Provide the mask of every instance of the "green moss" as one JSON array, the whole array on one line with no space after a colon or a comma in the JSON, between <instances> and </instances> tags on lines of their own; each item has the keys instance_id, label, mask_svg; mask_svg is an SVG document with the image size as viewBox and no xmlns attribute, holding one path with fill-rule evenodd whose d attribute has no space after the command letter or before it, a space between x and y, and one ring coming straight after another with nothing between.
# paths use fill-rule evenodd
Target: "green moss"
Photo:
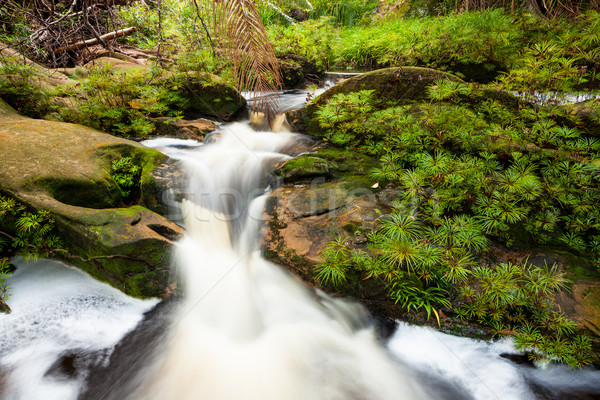
<instances>
[{"instance_id":1,"label":"green moss","mask_svg":"<svg viewBox=\"0 0 600 400\"><path fill-rule=\"evenodd\" d=\"M343 93L358 92L364 90L374 90L380 102L389 105L401 105L417 101L428 100L427 87L431 85L438 79L446 79L452 81L461 82L461 79L453 75L432 69L417 67L399 67L382 69L362 74L344 81L323 93L307 106L307 111L310 115L320 106L327 102L336 94Z\"/></svg>"},{"instance_id":2,"label":"green moss","mask_svg":"<svg viewBox=\"0 0 600 400\"><path fill-rule=\"evenodd\" d=\"M137 297L155 297L163 295L168 282L171 247L169 243L163 240L152 238L139 238L135 227L148 210L141 206L134 207L92 211L78 216L76 221L66 221L61 218L57 219L59 230L71 254L79 254L83 259L69 257L68 261L76 264L97 279L108 283L129 295Z\"/></svg>"},{"instance_id":3,"label":"green moss","mask_svg":"<svg viewBox=\"0 0 600 400\"><path fill-rule=\"evenodd\" d=\"M66 204L96 209L114 207L122 204L122 199L117 186L111 179L107 179L99 181L83 180L79 180L57 177L41 178L30 184L46 189L52 197L61 202Z\"/></svg>"},{"instance_id":4,"label":"green moss","mask_svg":"<svg viewBox=\"0 0 600 400\"><path fill-rule=\"evenodd\" d=\"M325 177L329 179L330 163L321 158L313 156L304 156L287 161L275 173L286 180L287 183L301 181L317 177Z\"/></svg>"},{"instance_id":5,"label":"green moss","mask_svg":"<svg viewBox=\"0 0 600 400\"><path fill-rule=\"evenodd\" d=\"M4 100L0 99L0 117L5 117L9 116L13 117L14 116L18 116L18 114L11 106L7 104Z\"/></svg>"},{"instance_id":6,"label":"green moss","mask_svg":"<svg viewBox=\"0 0 600 400\"><path fill-rule=\"evenodd\" d=\"M215 75L208 73L185 73L187 74L172 75L166 79L166 85L171 88L180 96L186 98L188 102L186 114L211 116L224 120L229 120L238 115L246 105L246 100L241 96L239 92L229 85L221 78Z\"/></svg>"},{"instance_id":7,"label":"green moss","mask_svg":"<svg viewBox=\"0 0 600 400\"><path fill-rule=\"evenodd\" d=\"M141 166L141 172L139 186L139 198L142 204L154 209L157 207L158 200L160 197L159 186L154 177L152 172L158 165L166 160L167 156L159 152L154 149L142 146L133 146L129 144L117 144L100 147L97 151L102 164L102 168L110 175L111 172L110 167L113 162L124 157L131 157L135 165Z\"/></svg>"}]
</instances>

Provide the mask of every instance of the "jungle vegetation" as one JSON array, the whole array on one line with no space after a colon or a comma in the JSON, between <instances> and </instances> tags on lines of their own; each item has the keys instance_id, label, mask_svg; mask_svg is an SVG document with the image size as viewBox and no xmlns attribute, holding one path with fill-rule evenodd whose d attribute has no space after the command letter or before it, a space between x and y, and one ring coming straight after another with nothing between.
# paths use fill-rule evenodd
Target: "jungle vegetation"
<instances>
[{"instance_id":1,"label":"jungle vegetation","mask_svg":"<svg viewBox=\"0 0 600 400\"><path fill-rule=\"evenodd\" d=\"M316 111L315 117L323 130L323 136L329 143L380 158L380 166L371 170L371 179L384 187L400 188L401 192L391 215L382 218L379 230L368 235L367 249L347 248L344 236L331 243L323 254L324 262L317 267L317 278L322 284L343 285L354 270L364 279L377 279L387 287L389 297L409 311L423 310L439 320L438 309L493 327L496 333L510 332L522 349L531 351L535 360L545 357L578 366L591 362L591 342L555 307L554 296L568 287L569 279L554 265L536 266L491 260L487 252L492 245L563 248L594 261L596 269L600 255L600 193L597 189L600 170L597 163L600 149L596 131L588 130L579 118L563 107L534 107L528 103L494 97L494 92L482 89L480 85L440 80L428 88L429 101L400 105L382 103L371 90L336 95ZM596 107L594 117L597 125L600 109Z\"/></svg>"},{"instance_id":2,"label":"jungle vegetation","mask_svg":"<svg viewBox=\"0 0 600 400\"><path fill-rule=\"evenodd\" d=\"M370 234L367 249L348 249L342 237L330 244L314 274L323 285L343 285L351 271L385 283L390 299L408 309L439 318L439 309L451 310L459 317L492 326L497 333L512 332L519 347L531 351L533 359L553 359L578 367L591 362L591 341L555 307L554 297L570 285L566 276L553 265L538 266L528 263L492 262L485 256L493 245L514 246L515 242L557 247L597 262L600 256L599 134L600 114L597 102L590 101L587 120L571 109L554 105L539 107L523 102L506 102L489 94L498 89L529 95L596 90L600 87L600 5L597 0L564 1L508 0L323 0L280 2L263 0L185 1L181 0L111 1L4 1L0 6L0 49L10 46L48 67L77 67L94 56L90 48L64 49L84 39L95 38L100 48L118 52L120 46L132 46L152 52L152 68L119 74L102 67L82 72L79 92L39 87L32 65L0 58L0 96L23 113L38 118L52 113L54 118L89 125L121 136L140 137L153 133L152 117L180 118L187 100L176 92L186 82L164 79L164 71L190 71L214 73L243 90L276 90L281 83L276 61L290 54L303 57L321 70L359 70L408 65L429 67L458 75L467 83L440 81L428 88L428 101L402 105L381 103L371 91L338 95L318 109L315 118L327 142L378 158L381 165L371 171L372 182L403 189L394 212L382 220L378 230ZM7 198L0 198L0 217L13 222L14 231L0 244L20 251L61 245L50 233L53 223L44 212L31 213ZM122 193L130 191L129 178L137 173L124 163L113 167L113 172L122 177ZM77 97L76 107L58 110L51 100L56 97ZM133 27L137 33L124 38L102 39L106 34ZM5 296L6 258L0 258L0 295Z\"/></svg>"}]
</instances>

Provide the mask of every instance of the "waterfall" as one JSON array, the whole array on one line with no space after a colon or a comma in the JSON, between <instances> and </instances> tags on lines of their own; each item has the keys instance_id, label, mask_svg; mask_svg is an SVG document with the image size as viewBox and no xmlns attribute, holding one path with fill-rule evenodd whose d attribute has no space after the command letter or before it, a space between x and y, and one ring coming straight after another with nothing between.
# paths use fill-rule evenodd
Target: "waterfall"
<instances>
[{"instance_id":1,"label":"waterfall","mask_svg":"<svg viewBox=\"0 0 600 400\"><path fill-rule=\"evenodd\" d=\"M256 132L243 123L225 127L218 142L204 145L162 138L153 144L185 163L190 184L181 208L188 234L177 244L175 264L181 277L184 299L167 301L133 299L80 271L49 260L30 262L15 258L16 272L8 281L14 295L10 300L13 314L0 314L0 400L188 400L258 400L331 400L427 399L460 400L514 399L518 400L594 398L600 397L600 372L594 369L575 371L560 365L540 369L514 363L501 355L518 353L509 339L493 343L452 336L427 328L401 323L385 348L377 340L364 310L356 304L331 297L303 285L290 274L263 259L258 248L269 181L268 170L289 157L285 153L297 140L295 134ZM427 387L425 394L419 383Z\"/></svg>"},{"instance_id":2,"label":"waterfall","mask_svg":"<svg viewBox=\"0 0 600 400\"><path fill-rule=\"evenodd\" d=\"M265 169L290 157L280 152L294 140L294 135L287 133L254 132L248 125L233 124L224 129L218 142L203 147L185 160L190 186L182 207L187 234L177 245L175 264L184 283L185 299L173 316L171 326L158 355L139 374L126 399L205 399L286 400L417 399L422 397L397 364L391 361L364 320L364 314L358 306L310 290L289 274L262 258L258 245L264 206L268 191L260 187L265 181ZM123 398L120 393L113 398Z\"/></svg>"}]
</instances>

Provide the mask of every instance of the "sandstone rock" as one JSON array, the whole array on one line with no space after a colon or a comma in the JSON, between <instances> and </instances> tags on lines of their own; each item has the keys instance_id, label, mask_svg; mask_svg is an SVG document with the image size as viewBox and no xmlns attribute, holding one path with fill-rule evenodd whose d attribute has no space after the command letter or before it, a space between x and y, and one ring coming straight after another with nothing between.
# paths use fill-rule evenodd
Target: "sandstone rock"
<instances>
[{"instance_id":1,"label":"sandstone rock","mask_svg":"<svg viewBox=\"0 0 600 400\"><path fill-rule=\"evenodd\" d=\"M184 139L190 139L200 141L204 139L205 135L217 129L219 127L213 122L208 120L202 119L191 121L166 117L160 117L156 118L149 118L149 120L153 122L156 127L156 134L160 136L166 136Z\"/></svg>"},{"instance_id":2,"label":"sandstone rock","mask_svg":"<svg viewBox=\"0 0 600 400\"><path fill-rule=\"evenodd\" d=\"M155 296L168 294L168 271L172 241L181 235L181 228L142 206L123 208L123 198L117 185L110 173L111 162L122 157L130 157L142 168L140 198L141 204L156 205L156 183L151 173L166 157L158 152L131 141L115 137L78 125L26 118L18 115L0 100L0 163L4 166L0 171L0 192L14 198L33 210L48 209L56 222L56 227L68 252L64 257L68 262L77 264L93 276L107 282L131 295L140 296Z\"/></svg>"},{"instance_id":3,"label":"sandstone rock","mask_svg":"<svg viewBox=\"0 0 600 400\"><path fill-rule=\"evenodd\" d=\"M600 283L596 282L575 282L572 289L573 296L576 303L575 308L575 316L577 316L581 324L600 337Z\"/></svg>"},{"instance_id":4,"label":"sandstone rock","mask_svg":"<svg viewBox=\"0 0 600 400\"><path fill-rule=\"evenodd\" d=\"M110 56L102 56L95 59L85 64L84 67L88 69L94 67L110 66L111 70L126 71L145 69L149 67L124 57L116 57L113 55Z\"/></svg>"},{"instance_id":5,"label":"sandstone rock","mask_svg":"<svg viewBox=\"0 0 600 400\"><path fill-rule=\"evenodd\" d=\"M460 78L444 72L427 68L415 67L399 67L397 68L389 68L372 71L344 80L335 86L329 89L316 98L307 108L308 113L313 112L316 107L327 102L333 96L340 93L344 93L357 92L363 90L373 90L379 100L395 104L401 104L418 100L427 100L427 95L426 88L434 83L437 79L443 79L460 82Z\"/></svg>"},{"instance_id":6,"label":"sandstone rock","mask_svg":"<svg viewBox=\"0 0 600 400\"><path fill-rule=\"evenodd\" d=\"M47 68L40 65L29 59L13 49L6 46L0 42L0 62L4 63L8 62L15 63L23 63L29 66L33 67L32 71L36 77L36 81L39 82L40 86L46 89L58 86L73 86L77 84L77 82L69 78L64 74L57 70ZM4 76L3 79L13 79L13 78ZM22 79L19 77L13 77L16 79Z\"/></svg>"}]
</instances>

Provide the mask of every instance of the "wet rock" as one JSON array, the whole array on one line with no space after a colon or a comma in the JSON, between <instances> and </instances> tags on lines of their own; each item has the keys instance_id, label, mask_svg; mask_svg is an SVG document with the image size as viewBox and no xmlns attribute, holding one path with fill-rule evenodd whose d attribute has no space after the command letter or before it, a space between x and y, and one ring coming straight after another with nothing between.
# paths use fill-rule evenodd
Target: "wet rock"
<instances>
[{"instance_id":1,"label":"wet rock","mask_svg":"<svg viewBox=\"0 0 600 400\"><path fill-rule=\"evenodd\" d=\"M188 188L188 182L181 164L178 160L168 159L166 161L158 165L152 172L156 184L153 198L159 200L151 207L151 210L167 217L169 220L177 222L183 221L179 204L184 197L186 189Z\"/></svg>"},{"instance_id":2,"label":"wet rock","mask_svg":"<svg viewBox=\"0 0 600 400\"><path fill-rule=\"evenodd\" d=\"M575 302L574 313L578 318L582 325L600 337L600 283L596 282L575 282L573 285L572 292Z\"/></svg>"},{"instance_id":3,"label":"wet rock","mask_svg":"<svg viewBox=\"0 0 600 400\"><path fill-rule=\"evenodd\" d=\"M11 313L11 310L7 303L4 300L0 299L0 313L9 314Z\"/></svg>"},{"instance_id":4,"label":"wet rock","mask_svg":"<svg viewBox=\"0 0 600 400\"><path fill-rule=\"evenodd\" d=\"M229 121L240 115L246 105L246 101L237 90L230 86L221 78L215 75L207 73L190 73L173 75L163 78L167 87L173 87L173 90L188 100L188 106L184 113L191 119L195 116L205 116L217 118L221 120Z\"/></svg>"},{"instance_id":5,"label":"wet rock","mask_svg":"<svg viewBox=\"0 0 600 400\"><path fill-rule=\"evenodd\" d=\"M0 101L0 163L4 166L0 171L0 191L22 203L32 210L47 209L55 220L56 228L66 248L65 260L79 266L96 278L109 283L128 294L136 296L157 296L169 294L169 269L172 240L181 235L181 228L140 205L123 209L123 197L117 184L111 175L111 163L123 157L131 157L141 169L139 201L151 207L157 206L158 185L151 172L167 158L161 153L128 140L114 137L83 126L21 117ZM4 219L0 224L5 229L8 222Z\"/></svg>"},{"instance_id":6,"label":"wet rock","mask_svg":"<svg viewBox=\"0 0 600 400\"><path fill-rule=\"evenodd\" d=\"M84 378L85 374L90 367L101 364L107 359L110 352L108 349L95 351L91 351L83 349L73 349L65 351L59 355L57 360L51 365L45 373L43 377L61 381L63 381Z\"/></svg>"},{"instance_id":7,"label":"wet rock","mask_svg":"<svg viewBox=\"0 0 600 400\"><path fill-rule=\"evenodd\" d=\"M329 163L325 160L318 157L308 156L297 159L293 159L287 162L279 169L278 174L285 180L297 181L322 176L329 176Z\"/></svg>"},{"instance_id":8,"label":"wet rock","mask_svg":"<svg viewBox=\"0 0 600 400\"><path fill-rule=\"evenodd\" d=\"M320 83L325 73L324 68L319 68L316 64L305 57L289 53L287 53L282 55L278 56L279 60L280 70L282 77L284 89L290 89L305 88L308 82L317 84Z\"/></svg>"},{"instance_id":9,"label":"wet rock","mask_svg":"<svg viewBox=\"0 0 600 400\"><path fill-rule=\"evenodd\" d=\"M321 184L308 187L281 187L272 192L267 207L269 219L265 245L273 257L285 259L297 259L303 274L310 275L310 265L321 261L320 254L327 244L339 235L344 235L350 245L359 245L367 241L364 233L372 230L381 215L376 198L373 194L366 190L345 188L343 184Z\"/></svg>"},{"instance_id":10,"label":"wet rock","mask_svg":"<svg viewBox=\"0 0 600 400\"><path fill-rule=\"evenodd\" d=\"M87 377L84 390L79 396L78 400L98 400L101 393L104 400L118 400L129 398L143 382L155 357L160 357L165 341L165 337L169 332L171 325L171 317L176 311L177 301L170 300L159 303L156 307L144 314L143 320L119 342L112 353L108 362L94 365Z\"/></svg>"},{"instance_id":11,"label":"wet rock","mask_svg":"<svg viewBox=\"0 0 600 400\"><path fill-rule=\"evenodd\" d=\"M285 61L279 61L279 68L282 79L282 83L283 89L293 89L300 88L305 86L305 80L303 72L302 67L298 64Z\"/></svg>"},{"instance_id":12,"label":"wet rock","mask_svg":"<svg viewBox=\"0 0 600 400\"><path fill-rule=\"evenodd\" d=\"M149 118L156 128L155 134L159 136L165 136L186 139L190 139L200 141L200 142L204 140L206 134L213 132L219 127L213 122L208 120L200 119L192 121L167 117L158 117L156 118Z\"/></svg>"}]
</instances>

